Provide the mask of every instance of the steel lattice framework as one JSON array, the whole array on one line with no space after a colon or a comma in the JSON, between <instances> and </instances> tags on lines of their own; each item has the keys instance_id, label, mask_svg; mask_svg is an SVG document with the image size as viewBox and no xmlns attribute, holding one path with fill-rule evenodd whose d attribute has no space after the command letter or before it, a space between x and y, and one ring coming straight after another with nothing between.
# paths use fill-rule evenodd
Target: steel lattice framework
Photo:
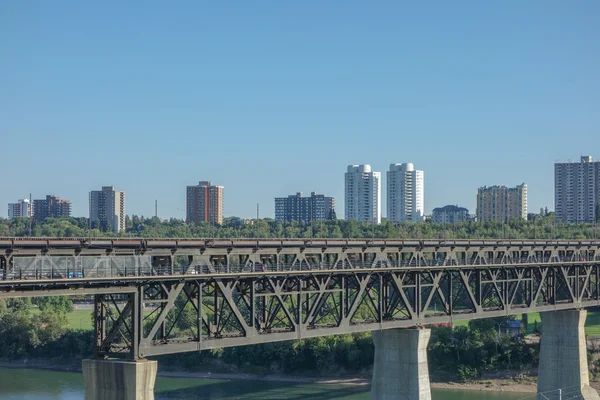
<instances>
[{"instance_id":1,"label":"steel lattice framework","mask_svg":"<svg viewBox=\"0 0 600 400\"><path fill-rule=\"evenodd\" d=\"M4 239L0 240L0 297L78 294L95 294L96 355L118 355L134 358L163 354L355 332L449 322L530 312L569 309L600 305L600 244L593 241L446 241L358 240L174 240Z\"/></svg>"}]
</instances>

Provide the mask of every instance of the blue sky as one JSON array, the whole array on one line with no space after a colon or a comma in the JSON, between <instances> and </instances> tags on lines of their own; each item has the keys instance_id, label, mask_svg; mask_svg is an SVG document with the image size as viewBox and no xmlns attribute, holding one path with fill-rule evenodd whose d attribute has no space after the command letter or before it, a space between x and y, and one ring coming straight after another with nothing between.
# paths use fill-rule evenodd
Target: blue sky
<instances>
[{"instance_id":1,"label":"blue sky","mask_svg":"<svg viewBox=\"0 0 600 400\"><path fill-rule=\"evenodd\" d=\"M259 202L262 216L273 216L273 197L299 192L316 191L337 197L338 215L343 215L344 173L348 164L368 163L384 174L391 162L412 162L425 172L425 213L440 205L460 204L475 212L476 190L481 185L528 183L530 211L546 206L553 210L553 162L588 154L600 159L600 1L435 1L416 4L394 1L217 2L81 2L60 0L52 2L0 2L0 125L1 153L0 216L7 216L7 204L32 193L35 200L50 192L72 201L74 216L88 216L88 192L109 184L127 192L127 214L152 215L158 198L160 217L185 217L185 187L204 179L225 186L224 214L252 218ZM385 216L385 182L382 189Z\"/></svg>"}]
</instances>

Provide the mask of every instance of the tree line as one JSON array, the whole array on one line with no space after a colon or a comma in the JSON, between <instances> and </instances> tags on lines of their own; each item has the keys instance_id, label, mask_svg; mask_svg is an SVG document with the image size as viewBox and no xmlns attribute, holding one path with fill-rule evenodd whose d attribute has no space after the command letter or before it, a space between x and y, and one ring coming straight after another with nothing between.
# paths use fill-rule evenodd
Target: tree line
<instances>
[{"instance_id":1,"label":"tree line","mask_svg":"<svg viewBox=\"0 0 600 400\"><path fill-rule=\"evenodd\" d=\"M530 220L515 219L506 224L498 222L466 222L450 224L436 224L431 222L409 223L395 223L385 220L380 224L363 223L355 221L338 220L316 221L312 223L292 222L277 222L270 218L246 221L234 217L225 219L223 224L216 226L208 223L188 224L179 219L161 220L155 217L149 218L134 215L126 217L126 232L113 233L110 229L102 230L94 225L90 226L88 218L50 218L40 223L24 218L0 219L0 236L19 236L78 237L109 237L190 238L194 237L211 238L356 238L443 239L569 239L574 240L600 238L600 224L564 224L555 222L553 213L543 213Z\"/></svg>"}]
</instances>

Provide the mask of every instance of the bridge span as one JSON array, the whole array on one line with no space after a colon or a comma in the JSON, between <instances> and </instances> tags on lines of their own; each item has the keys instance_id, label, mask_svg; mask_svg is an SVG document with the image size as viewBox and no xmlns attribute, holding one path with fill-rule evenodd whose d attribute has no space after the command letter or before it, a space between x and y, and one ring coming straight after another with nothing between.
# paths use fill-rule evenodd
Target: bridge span
<instances>
[{"instance_id":1,"label":"bridge span","mask_svg":"<svg viewBox=\"0 0 600 400\"><path fill-rule=\"evenodd\" d=\"M376 356L372 394L374 398L428 398L429 385L418 384L426 374L427 325L542 311L544 326L560 326L560 332L550 336L544 329L542 356L546 355L544 338L569 335L575 347L552 356L564 364L569 356L574 374L547 369L550 378L544 379L544 368L539 369L541 389L579 384L585 392L588 386L586 353L581 351L585 307L600 305L600 241L476 240L233 239L212 239L0 238L0 298L34 296L93 294L97 358L111 357L137 361L156 355L374 330ZM148 370L157 367L151 362L141 361L104 364L95 360L84 362L85 383L103 381L103 385L89 384L94 393L106 384L101 376L114 374L114 365L133 366L133 376L149 385ZM398 386L389 382L400 382L403 375L422 378Z\"/></svg>"}]
</instances>

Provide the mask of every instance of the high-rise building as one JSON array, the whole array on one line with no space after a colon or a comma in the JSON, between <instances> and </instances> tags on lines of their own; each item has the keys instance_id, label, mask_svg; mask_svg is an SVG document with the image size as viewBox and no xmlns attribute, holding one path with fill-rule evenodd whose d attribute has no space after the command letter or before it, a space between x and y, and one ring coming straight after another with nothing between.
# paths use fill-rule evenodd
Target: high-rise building
<instances>
[{"instance_id":1,"label":"high-rise building","mask_svg":"<svg viewBox=\"0 0 600 400\"><path fill-rule=\"evenodd\" d=\"M302 193L300 192L290 196L281 198L275 198L275 219L277 222L284 221L299 221L306 222L335 219L335 199L315 192L312 192L310 197L302 197Z\"/></svg>"},{"instance_id":2,"label":"high-rise building","mask_svg":"<svg viewBox=\"0 0 600 400\"><path fill-rule=\"evenodd\" d=\"M35 221L41 222L48 218L70 217L71 213L71 204L69 200L63 200L56 196L48 195L43 199L33 200L33 209L32 214Z\"/></svg>"},{"instance_id":3,"label":"high-rise building","mask_svg":"<svg viewBox=\"0 0 600 400\"><path fill-rule=\"evenodd\" d=\"M600 161L593 161L591 156L582 156L579 162L555 163L555 220L567 223L593 223L600 217L596 215L597 208L600 203Z\"/></svg>"},{"instance_id":4,"label":"high-rise building","mask_svg":"<svg viewBox=\"0 0 600 400\"><path fill-rule=\"evenodd\" d=\"M381 223L381 176L380 172L375 172L371 170L371 165L349 165L345 174L345 217L347 221L353 219L362 222Z\"/></svg>"},{"instance_id":5,"label":"high-rise building","mask_svg":"<svg viewBox=\"0 0 600 400\"><path fill-rule=\"evenodd\" d=\"M29 199L20 199L15 203L8 203L8 218L11 219L17 217L21 217L30 218L32 215L32 208Z\"/></svg>"},{"instance_id":6,"label":"high-rise building","mask_svg":"<svg viewBox=\"0 0 600 400\"><path fill-rule=\"evenodd\" d=\"M440 224L451 223L464 222L469 220L469 213L468 209L454 205L448 205L443 207L434 208L432 214L432 222Z\"/></svg>"},{"instance_id":7,"label":"high-rise building","mask_svg":"<svg viewBox=\"0 0 600 400\"><path fill-rule=\"evenodd\" d=\"M222 213L223 191L224 187L214 185L209 181L200 181L198 186L187 186L186 195L187 199L186 214L186 223L193 223L207 222L218 225L222 224L223 217Z\"/></svg>"},{"instance_id":8,"label":"high-rise building","mask_svg":"<svg viewBox=\"0 0 600 400\"><path fill-rule=\"evenodd\" d=\"M89 217L92 222L97 221L102 229L106 230L109 226L113 232L121 232L126 230L125 221L125 191L115 191L114 186L103 186L101 191L90 191L89 210Z\"/></svg>"},{"instance_id":9,"label":"high-rise building","mask_svg":"<svg viewBox=\"0 0 600 400\"><path fill-rule=\"evenodd\" d=\"M424 211L424 172L420 170L415 170L413 163L397 163L391 164L387 173L387 220L394 222L416 222L423 221Z\"/></svg>"},{"instance_id":10,"label":"high-rise building","mask_svg":"<svg viewBox=\"0 0 600 400\"><path fill-rule=\"evenodd\" d=\"M509 188L505 186L485 186L478 189L477 202L477 218L479 222L497 221L507 223L513 219L527 219L527 185L524 183L513 188Z\"/></svg>"}]
</instances>

